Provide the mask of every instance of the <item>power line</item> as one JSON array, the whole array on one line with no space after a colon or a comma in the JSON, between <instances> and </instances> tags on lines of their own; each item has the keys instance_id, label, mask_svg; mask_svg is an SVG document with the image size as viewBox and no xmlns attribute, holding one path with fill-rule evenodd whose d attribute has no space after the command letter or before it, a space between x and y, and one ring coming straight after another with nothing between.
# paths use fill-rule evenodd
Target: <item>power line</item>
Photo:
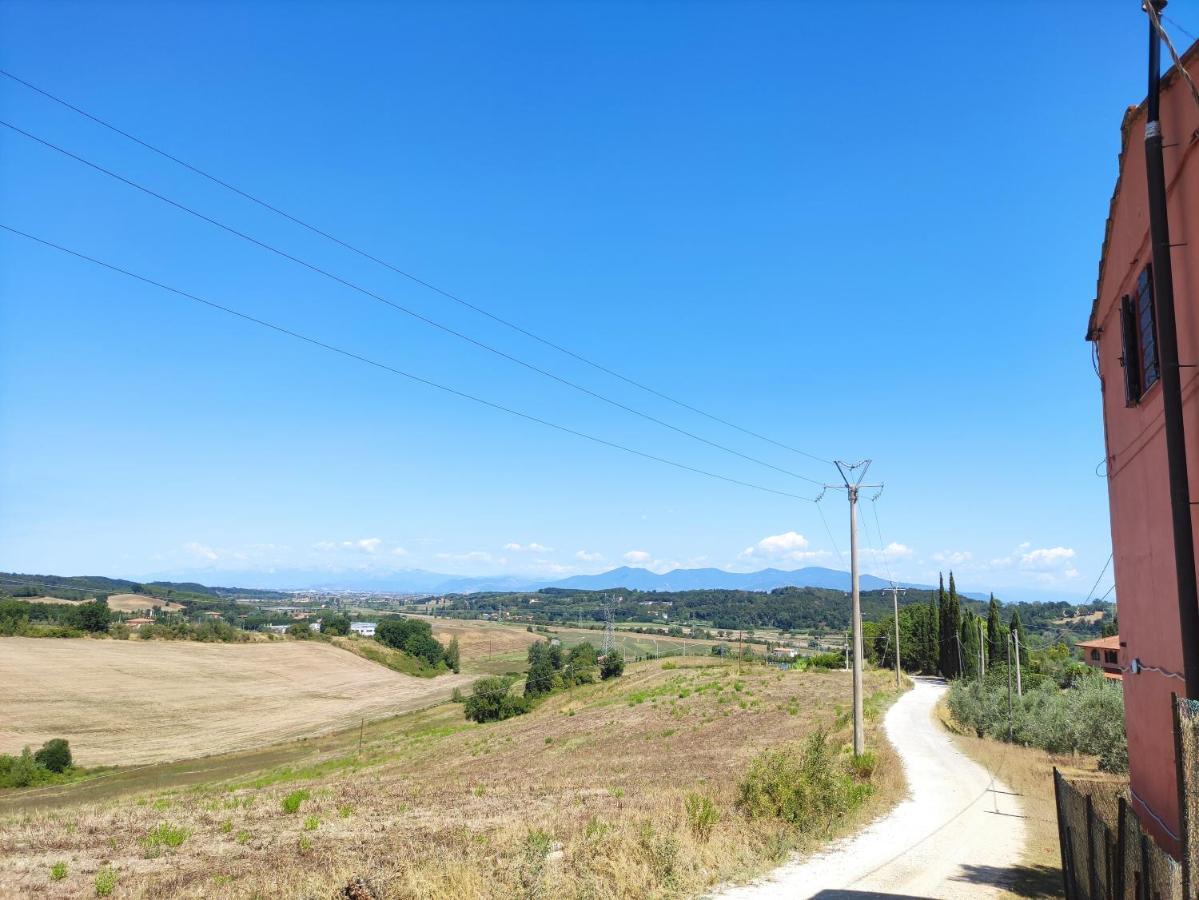
<instances>
[{"instance_id":1,"label":"power line","mask_svg":"<svg viewBox=\"0 0 1199 900\"><path fill-rule=\"evenodd\" d=\"M673 397L554 342L459 296L427 281L277 207L130 133L7 71L0 69L2 75L151 151L297 225L446 298L548 347L639 389L718 423L778 447L819 462L831 465L831 461L758 433Z\"/></svg>"},{"instance_id":2,"label":"power line","mask_svg":"<svg viewBox=\"0 0 1199 900\"><path fill-rule=\"evenodd\" d=\"M106 175L263 249L271 252L435 328L511 362L591 397L709 446L786 475L817 485L821 482L741 452L671 424L539 367L467 335L305 260L255 238L72 152L22 129L4 120L0 120L1 125Z\"/></svg>"},{"instance_id":3,"label":"power line","mask_svg":"<svg viewBox=\"0 0 1199 900\"><path fill-rule=\"evenodd\" d=\"M595 443L696 474L775 495L812 502L812 498L715 473L643 451L553 422L433 381L242 312L180 289L173 287L1 223L1 229L82 260L263 327L323 349L470 401Z\"/></svg>"},{"instance_id":4,"label":"power line","mask_svg":"<svg viewBox=\"0 0 1199 900\"><path fill-rule=\"evenodd\" d=\"M1090 602L1099 583L1102 579L1114 557L1114 549L1109 555L1108 559L1092 587L1088 592L1086 602ZM1110 594L1111 590L1109 589L1108 593ZM1103 596L1106 597L1107 593Z\"/></svg>"}]
</instances>

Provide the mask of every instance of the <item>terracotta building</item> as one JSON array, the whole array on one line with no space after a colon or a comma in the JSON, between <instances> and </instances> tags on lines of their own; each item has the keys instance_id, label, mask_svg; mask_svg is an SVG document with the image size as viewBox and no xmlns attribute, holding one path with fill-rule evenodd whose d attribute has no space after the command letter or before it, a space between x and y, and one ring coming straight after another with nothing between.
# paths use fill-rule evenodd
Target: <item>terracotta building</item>
<instances>
[{"instance_id":1,"label":"terracotta building","mask_svg":"<svg viewBox=\"0 0 1199 900\"><path fill-rule=\"evenodd\" d=\"M1119 169L1101 253L1097 291L1087 330L1101 384L1111 525L1120 632L1116 653L1128 668L1123 679L1129 751L1132 803L1143 826L1171 853L1178 854L1179 816L1171 694L1184 692L1182 650L1159 361L1144 144L1146 106L1129 108L1122 123ZM1199 368L1199 287L1199 102L1174 67L1162 81L1161 114L1179 354L1184 424L1191 498L1199 498ZM1195 44L1183 55L1183 66L1199 83L1199 44Z\"/></svg>"},{"instance_id":2,"label":"terracotta building","mask_svg":"<svg viewBox=\"0 0 1199 900\"><path fill-rule=\"evenodd\" d=\"M1082 654L1082 659L1087 665L1101 670L1106 677L1115 680L1121 680L1123 676L1123 667L1119 636L1111 636L1092 640L1077 642L1076 646Z\"/></svg>"}]
</instances>

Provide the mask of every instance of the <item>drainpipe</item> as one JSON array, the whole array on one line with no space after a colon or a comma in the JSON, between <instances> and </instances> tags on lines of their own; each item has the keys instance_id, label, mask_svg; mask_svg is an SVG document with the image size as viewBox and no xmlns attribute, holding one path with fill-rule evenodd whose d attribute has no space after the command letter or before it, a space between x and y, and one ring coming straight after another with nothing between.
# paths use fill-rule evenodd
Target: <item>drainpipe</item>
<instances>
[{"instance_id":1,"label":"drainpipe","mask_svg":"<svg viewBox=\"0 0 1199 900\"><path fill-rule=\"evenodd\" d=\"M1151 14L1149 25L1149 73L1145 143L1149 214L1162 393L1178 597L1178 612L1187 698L1199 698L1199 594L1197 590L1194 545L1183 417L1166 189L1159 112L1160 90L1160 39ZM1165 6L1165 0L1148 0L1158 12Z\"/></svg>"}]
</instances>

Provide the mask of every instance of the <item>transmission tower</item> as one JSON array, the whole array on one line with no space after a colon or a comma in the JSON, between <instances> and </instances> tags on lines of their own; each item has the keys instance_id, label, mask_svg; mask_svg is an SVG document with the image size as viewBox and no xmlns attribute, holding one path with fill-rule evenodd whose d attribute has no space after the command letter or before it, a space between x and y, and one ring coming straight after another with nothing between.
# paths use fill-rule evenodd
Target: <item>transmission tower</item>
<instances>
[{"instance_id":1,"label":"transmission tower","mask_svg":"<svg viewBox=\"0 0 1199 900\"><path fill-rule=\"evenodd\" d=\"M604 625L604 631L601 654L606 655L614 649L614 616L612 605L606 600L603 605Z\"/></svg>"}]
</instances>

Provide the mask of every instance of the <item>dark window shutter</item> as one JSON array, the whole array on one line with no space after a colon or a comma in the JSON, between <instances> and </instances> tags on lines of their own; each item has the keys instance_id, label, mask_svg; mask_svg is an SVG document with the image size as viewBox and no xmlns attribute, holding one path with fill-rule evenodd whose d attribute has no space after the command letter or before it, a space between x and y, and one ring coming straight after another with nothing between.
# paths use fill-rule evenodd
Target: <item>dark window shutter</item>
<instances>
[{"instance_id":1,"label":"dark window shutter","mask_svg":"<svg viewBox=\"0 0 1199 900\"><path fill-rule=\"evenodd\" d=\"M1122 358L1126 396L1126 406L1131 407L1137 405L1141 396L1140 346L1137 326L1136 309L1132 298L1126 294L1121 300Z\"/></svg>"},{"instance_id":2,"label":"dark window shutter","mask_svg":"<svg viewBox=\"0 0 1199 900\"><path fill-rule=\"evenodd\" d=\"M1156 323L1156 315L1152 269L1147 265L1138 278L1136 311L1140 341L1140 359L1143 385L1142 391L1146 390L1159 380L1160 374L1157 346Z\"/></svg>"}]
</instances>

